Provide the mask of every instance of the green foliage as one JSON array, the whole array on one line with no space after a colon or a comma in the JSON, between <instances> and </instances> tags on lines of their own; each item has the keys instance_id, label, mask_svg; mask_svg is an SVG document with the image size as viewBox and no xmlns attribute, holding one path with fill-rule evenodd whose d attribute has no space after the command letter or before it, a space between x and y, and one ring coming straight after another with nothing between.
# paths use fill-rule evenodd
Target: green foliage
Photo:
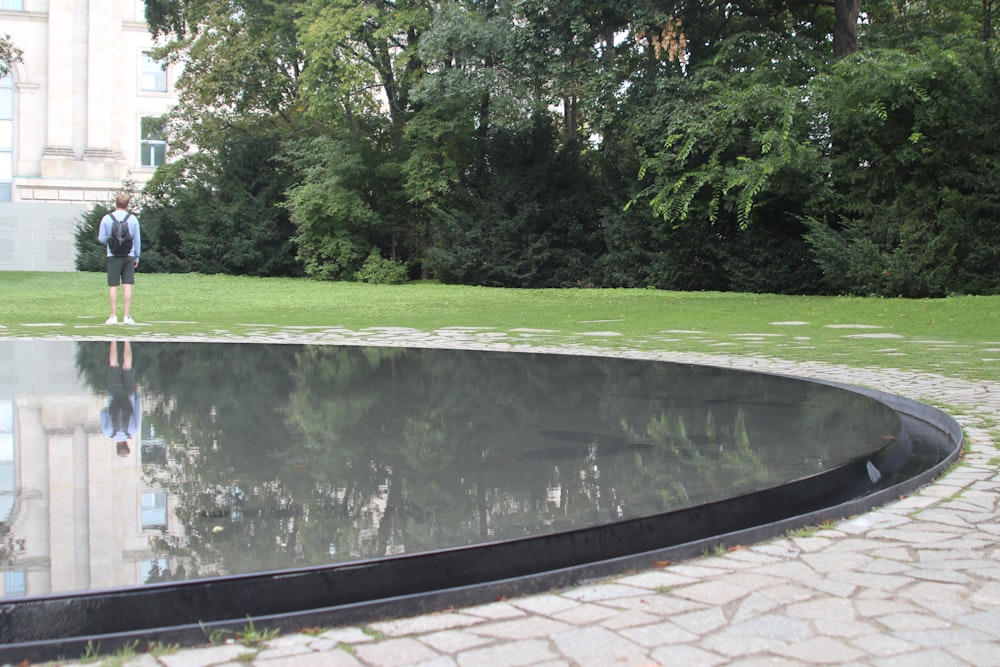
<instances>
[{"instance_id":1,"label":"green foliage","mask_svg":"<svg viewBox=\"0 0 1000 667\"><path fill-rule=\"evenodd\" d=\"M300 275L292 239L294 228L281 204L290 174L278 160L282 138L300 129L302 115L298 95L298 81L303 57L296 28L297 4L269 0L239 0L221 5L207 0L149 0L145 13L152 32L165 39L153 55L185 65L177 84L179 103L167 120L168 142L175 154L192 145L197 151L159 169L147 189L142 220L144 240L143 262L145 270L219 272L254 275ZM154 250L147 261L147 230Z\"/></svg>"},{"instance_id":2,"label":"green foliage","mask_svg":"<svg viewBox=\"0 0 1000 667\"><path fill-rule=\"evenodd\" d=\"M278 158L281 147L279 134L265 129L235 127L217 138L219 145L186 157L159 170L146 189L142 219L144 239L148 227L157 244L152 246L166 270L265 276L300 275L302 271L296 263L292 238L293 228L287 212L280 205L290 181L290 172Z\"/></svg>"},{"instance_id":3,"label":"green foliage","mask_svg":"<svg viewBox=\"0 0 1000 667\"><path fill-rule=\"evenodd\" d=\"M107 251L105 245L100 243L98 238L100 223L103 217L115 208L111 202L107 204L95 204L78 220L75 232L75 246L76 250L75 263L76 269L80 271L105 271Z\"/></svg>"},{"instance_id":4,"label":"green foliage","mask_svg":"<svg viewBox=\"0 0 1000 667\"><path fill-rule=\"evenodd\" d=\"M9 34L5 34L0 37L0 77L6 76L14 64L18 63L23 61L23 51L11 42Z\"/></svg>"},{"instance_id":5,"label":"green foliage","mask_svg":"<svg viewBox=\"0 0 1000 667\"><path fill-rule=\"evenodd\" d=\"M478 151L476 140L488 136L496 127L518 132L530 124L531 112L540 106L519 72L523 64L523 53L516 50L518 28L511 13L499 11L493 7L453 1L442 3L435 12L433 21L421 38L419 55L429 70L412 91L414 113L408 122L406 136L411 152L405 165L406 187L412 202L420 206L435 207L459 181Z\"/></svg>"},{"instance_id":6,"label":"green foliage","mask_svg":"<svg viewBox=\"0 0 1000 667\"><path fill-rule=\"evenodd\" d=\"M810 72L823 64L825 55L814 52L802 37L784 37L777 33L737 34L717 44L713 64L702 64L689 76L664 80L646 94L651 100L635 107L626 137L643 145L648 156L637 170L645 188L632 195L629 212L647 207L655 217L648 223L649 231L643 246L648 258L647 284L666 289L705 289L805 293L819 288L819 272L812 264L802 235L804 227L797 217L809 205L826 197L826 161L819 146L807 140L814 129L813 112L805 85Z\"/></svg>"},{"instance_id":7,"label":"green foliage","mask_svg":"<svg viewBox=\"0 0 1000 667\"><path fill-rule=\"evenodd\" d=\"M302 141L290 146L290 159L301 180L288 189L287 206L297 227L298 258L309 276L327 280L351 278L360 268L372 245L377 243L386 229L385 222L375 208L377 204L372 195L376 182L359 144L324 136Z\"/></svg>"},{"instance_id":8,"label":"green foliage","mask_svg":"<svg viewBox=\"0 0 1000 667\"><path fill-rule=\"evenodd\" d=\"M397 141L403 135L410 110L409 92L424 73L417 55L417 45L431 18L429 4L420 0L357 2L353 0L306 0L297 4L302 12L297 23L307 65L303 71L303 99L311 101L322 119L343 118L350 124L355 116L388 117Z\"/></svg>"},{"instance_id":9,"label":"green foliage","mask_svg":"<svg viewBox=\"0 0 1000 667\"><path fill-rule=\"evenodd\" d=\"M538 109L562 107L562 129L567 138L586 137L589 132L604 133L605 127L613 118L619 102L616 93L640 67L637 42L630 33L630 8L612 3L595 3L575 0L553 3L537 0L521 0L517 5L519 30L514 34L522 65L520 76L537 94ZM667 20L662 10L651 10L647 2L633 3L635 13L653 23ZM615 36L628 36L623 41Z\"/></svg>"},{"instance_id":10,"label":"green foliage","mask_svg":"<svg viewBox=\"0 0 1000 667\"><path fill-rule=\"evenodd\" d=\"M650 209L634 207L627 211L624 210L624 202L609 196L608 204L600 211L600 233L605 249L595 261L596 282L604 286L623 287L647 287L656 286L650 268L662 245L649 234L655 223ZM628 193L627 186L623 185L623 190Z\"/></svg>"},{"instance_id":11,"label":"green foliage","mask_svg":"<svg viewBox=\"0 0 1000 667\"><path fill-rule=\"evenodd\" d=\"M406 265L399 261L382 257L377 247L373 247L369 255L362 266L354 276L358 281L373 284L401 284L407 282L408 278Z\"/></svg>"},{"instance_id":12,"label":"green foliage","mask_svg":"<svg viewBox=\"0 0 1000 667\"><path fill-rule=\"evenodd\" d=\"M421 38L419 50L420 61L431 66L414 90L414 99L422 104L433 104L436 98L459 101L471 104L470 110L475 110L484 97L489 97L488 115L479 118L480 122L496 122L500 125L523 125L525 105L530 105L530 90L516 77L521 59L512 35L518 28L511 13L497 10L492 6L451 0L440 4L434 12L433 20Z\"/></svg>"},{"instance_id":13,"label":"green foliage","mask_svg":"<svg viewBox=\"0 0 1000 667\"><path fill-rule=\"evenodd\" d=\"M233 634L232 630L224 629L211 628L201 621L199 621L199 625L203 633L210 644L214 646L223 644L226 641L227 637Z\"/></svg>"},{"instance_id":14,"label":"green foliage","mask_svg":"<svg viewBox=\"0 0 1000 667\"><path fill-rule=\"evenodd\" d=\"M709 290L801 294L821 292L820 271L810 259L808 247L802 238L802 224L787 220L775 213L774 218L765 213L747 229L741 230L734 224L714 224L707 221L689 221L680 226L650 225L654 232L644 243L635 247L633 264L628 266L643 267L642 282L633 281L630 285L645 285L668 290Z\"/></svg>"},{"instance_id":15,"label":"green foliage","mask_svg":"<svg viewBox=\"0 0 1000 667\"><path fill-rule=\"evenodd\" d=\"M515 133L500 131L480 143L480 160L466 172L435 220L435 246L428 252L432 269L442 281L481 285L530 287L591 285L596 276L593 264L600 251L598 207L594 205L597 190L574 142L559 147L552 125L546 116L536 116L531 130Z\"/></svg>"},{"instance_id":16,"label":"green foliage","mask_svg":"<svg viewBox=\"0 0 1000 667\"><path fill-rule=\"evenodd\" d=\"M298 87L303 58L295 23L298 15L298 3L275 0L233 0L222 4L209 0L151 0L145 3L147 20L154 35L164 38L165 45L156 51L155 55L184 65L177 83L179 102L170 119L171 147L175 150L190 145L209 150L218 143L217 133L226 134L233 125L281 127L294 127L297 121Z\"/></svg>"},{"instance_id":17,"label":"green foliage","mask_svg":"<svg viewBox=\"0 0 1000 667\"><path fill-rule=\"evenodd\" d=\"M832 227L810 218L808 239L817 263L822 269L825 282L831 290L840 293L881 296L940 296L946 293L948 263L940 263L948 251L940 252L934 239L924 245L919 238L902 238L897 228L889 227L877 230L861 221L844 220L836 227Z\"/></svg>"},{"instance_id":18,"label":"green foliage","mask_svg":"<svg viewBox=\"0 0 1000 667\"><path fill-rule=\"evenodd\" d=\"M691 289L926 295L999 291L1000 234L997 45L992 2L864 2L864 21L856 21L857 2L765 0L753 3L549 2L279 0L147 0L147 20L164 45L156 55L184 64L178 108L167 124L171 147L199 146L200 153L159 170L143 205L144 269L310 276L325 279L374 279L390 256L423 277L485 285L612 285ZM99 269L100 257L82 231L78 237L78 266ZM220 225L222 243L205 232L206 211Z\"/></svg>"},{"instance_id":19,"label":"green foliage","mask_svg":"<svg viewBox=\"0 0 1000 667\"><path fill-rule=\"evenodd\" d=\"M669 224L679 224L692 217L703 217L711 222L732 221L741 229L746 229L754 219L753 212L765 198L783 196L817 180L814 174L823 167L817 147L806 141L810 127L809 100L802 81L816 61L797 40L780 40L777 35L758 35L752 43L760 48L750 59L746 36L737 35L718 58L725 68L704 67L690 77L669 82L658 92L664 98L667 121L661 131L665 134L661 147L641 165L640 180L648 174L654 179L646 191L653 210ZM735 76L729 68L736 66L743 70Z\"/></svg>"},{"instance_id":20,"label":"green foliage","mask_svg":"<svg viewBox=\"0 0 1000 667\"><path fill-rule=\"evenodd\" d=\"M81 662L86 663L93 663L101 659L100 644L92 641L88 641L85 652L81 657Z\"/></svg>"},{"instance_id":21,"label":"green foliage","mask_svg":"<svg viewBox=\"0 0 1000 667\"><path fill-rule=\"evenodd\" d=\"M436 206L460 180L467 165L468 156L472 153L475 140L474 114L464 100L455 100L441 96L436 103L425 108L410 121L407 130L407 139L412 149L403 168L406 178L405 187L412 203L419 206L430 207Z\"/></svg>"},{"instance_id":22,"label":"green foliage","mask_svg":"<svg viewBox=\"0 0 1000 667\"><path fill-rule=\"evenodd\" d=\"M148 644L147 653L154 657L167 656L175 654L180 650L180 645L176 643L170 644L165 644L159 641L152 641Z\"/></svg>"},{"instance_id":23,"label":"green foliage","mask_svg":"<svg viewBox=\"0 0 1000 667\"><path fill-rule=\"evenodd\" d=\"M732 230L725 237L723 246L724 256L721 261L726 290L740 292L794 294L810 294L823 293L822 274L810 257L808 243L803 239L804 227L799 221L783 218L775 206L770 206L771 214L758 220L746 230Z\"/></svg>"},{"instance_id":24,"label":"green foliage","mask_svg":"<svg viewBox=\"0 0 1000 667\"><path fill-rule=\"evenodd\" d=\"M946 50L926 41L909 50L871 50L838 64L829 74L816 78L815 95L827 111L833 140L831 153L834 196L827 210L814 210L807 237L829 288L839 292L893 296L939 296L955 292L998 293L1000 280L994 268L1000 258L1000 194L1000 121L994 111L1000 106L996 49L972 43Z\"/></svg>"},{"instance_id":25,"label":"green foliage","mask_svg":"<svg viewBox=\"0 0 1000 667\"><path fill-rule=\"evenodd\" d=\"M266 642L278 636L279 632L278 628L258 629L255 625L252 618L248 615L247 617L248 621L242 632L238 634L238 638L241 644L250 647L266 647Z\"/></svg>"},{"instance_id":26,"label":"green foliage","mask_svg":"<svg viewBox=\"0 0 1000 667\"><path fill-rule=\"evenodd\" d=\"M868 48L836 62L811 56L799 36L780 45L763 34L751 38L740 34L721 44L713 67L700 67L688 78L666 82L672 101L663 104L664 124L650 128L667 139L646 160L638 173L651 182L643 194L667 225L658 235L676 245L702 248L688 258L687 266L698 266L697 258L720 266L725 278L708 284L721 289L820 290L859 294L935 296L968 290L991 293L1000 288L995 272L988 269L1000 256L996 239L998 156L996 109L998 105L995 45L949 35L939 43L922 37L897 49ZM901 44L900 35L915 36L913 25L896 16L867 29L866 38ZM653 284L697 288L690 280L678 283L678 262L669 260ZM940 14L919 24L925 32L931 25L970 26L960 15ZM745 234L763 223L772 230L767 243L752 242ZM749 42L764 47L758 55L746 47Z\"/></svg>"}]
</instances>

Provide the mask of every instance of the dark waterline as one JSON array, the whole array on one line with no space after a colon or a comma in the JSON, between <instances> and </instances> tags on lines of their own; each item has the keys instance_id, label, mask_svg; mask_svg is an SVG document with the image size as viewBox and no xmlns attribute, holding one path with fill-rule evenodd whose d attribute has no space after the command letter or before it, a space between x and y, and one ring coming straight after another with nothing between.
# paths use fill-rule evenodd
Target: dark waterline
<instances>
[{"instance_id":1,"label":"dark waterline","mask_svg":"<svg viewBox=\"0 0 1000 667\"><path fill-rule=\"evenodd\" d=\"M26 585L21 593L31 595L322 565L510 539L667 512L749 493L821 472L874 453L896 438L901 424L896 412L870 398L801 380L705 367L593 357L420 349L274 345L133 343L130 383L138 387L137 433L130 433L126 455L105 432L111 411L132 406L114 395L121 371L109 371L109 342L0 343L4 359L32 357L43 344L47 361L13 386L0 388L16 412L14 463L21 475L5 475L3 521L13 539L5 572L23 572L25 583L49 581L40 591ZM34 576L58 560L25 536L46 533L73 550L73 568ZM42 447L46 449L51 500L43 514L45 488L39 503L15 481L43 464ZM32 391L42 375L76 378L47 395ZM86 553L97 535L121 547L121 553ZM120 574L114 578L94 571L97 559ZM45 441L25 447L25 439L44 433ZM72 493L52 487L68 480L75 484ZM118 342L118 365L126 354Z\"/></svg>"}]
</instances>

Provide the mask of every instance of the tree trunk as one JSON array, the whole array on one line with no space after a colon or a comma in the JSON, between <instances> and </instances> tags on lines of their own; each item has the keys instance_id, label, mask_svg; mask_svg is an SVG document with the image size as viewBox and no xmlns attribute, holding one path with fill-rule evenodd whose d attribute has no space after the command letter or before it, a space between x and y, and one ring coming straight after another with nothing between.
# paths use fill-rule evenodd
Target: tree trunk
<instances>
[{"instance_id":1,"label":"tree trunk","mask_svg":"<svg viewBox=\"0 0 1000 667\"><path fill-rule=\"evenodd\" d=\"M564 135L569 139L576 138L579 124L579 111L576 97L572 95L563 97L564 119Z\"/></svg>"},{"instance_id":2,"label":"tree trunk","mask_svg":"<svg viewBox=\"0 0 1000 667\"><path fill-rule=\"evenodd\" d=\"M858 50L858 41L857 26L860 10L861 0L834 0L835 20L833 39L833 50L835 57L840 58L851 54Z\"/></svg>"}]
</instances>

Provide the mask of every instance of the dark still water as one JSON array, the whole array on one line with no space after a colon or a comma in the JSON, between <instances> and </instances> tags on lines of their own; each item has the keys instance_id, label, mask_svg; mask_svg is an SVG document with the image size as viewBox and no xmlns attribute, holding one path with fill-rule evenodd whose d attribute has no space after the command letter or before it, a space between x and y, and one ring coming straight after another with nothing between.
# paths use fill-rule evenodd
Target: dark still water
<instances>
[{"instance_id":1,"label":"dark still water","mask_svg":"<svg viewBox=\"0 0 1000 667\"><path fill-rule=\"evenodd\" d=\"M868 455L895 438L901 425L895 411L860 395L805 381L706 367L596 357L398 348L196 343L0 341L0 553L6 598L320 565L496 541L654 514L731 497L814 474Z\"/></svg>"}]
</instances>

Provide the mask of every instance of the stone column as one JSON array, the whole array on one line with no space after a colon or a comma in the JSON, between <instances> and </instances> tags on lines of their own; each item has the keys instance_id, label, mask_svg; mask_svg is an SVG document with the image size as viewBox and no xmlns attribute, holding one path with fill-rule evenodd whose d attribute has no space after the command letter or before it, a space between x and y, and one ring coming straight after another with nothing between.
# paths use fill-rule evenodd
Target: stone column
<instances>
[{"instance_id":1,"label":"stone column","mask_svg":"<svg viewBox=\"0 0 1000 667\"><path fill-rule=\"evenodd\" d=\"M74 591L76 587L77 565L75 561L77 553L75 542L75 532L72 526L77 513L76 470L79 463L74 460L74 446L72 434L64 429L54 429L50 427L46 429L49 454L49 521L51 550L49 556L50 563L51 583L53 592Z\"/></svg>"},{"instance_id":2,"label":"stone column","mask_svg":"<svg viewBox=\"0 0 1000 667\"><path fill-rule=\"evenodd\" d=\"M90 512L89 521L91 586L95 588L113 587L117 582L116 568L120 565L119 510L117 493L116 472L117 466L114 442L106 437L99 437L99 443L89 449L88 463L89 467L89 483L88 487Z\"/></svg>"},{"instance_id":3,"label":"stone column","mask_svg":"<svg viewBox=\"0 0 1000 667\"><path fill-rule=\"evenodd\" d=\"M135 68L128 65L136 58L126 42L116 37L121 32L112 30L110 26L121 25L121 17L113 0L89 0L87 26L87 89L86 148L82 157L88 164L88 170L93 177L115 179L122 177L124 164L121 152L115 148L121 122L117 102L131 91L121 80L122 71Z\"/></svg>"},{"instance_id":4,"label":"stone column","mask_svg":"<svg viewBox=\"0 0 1000 667\"><path fill-rule=\"evenodd\" d=\"M17 519L11 528L15 538L23 541L23 552L17 551L14 566L27 566L27 591L30 596L52 592L50 564L51 538L49 463L49 452L48 439L42 421L42 407L34 402L18 401L15 414L18 437L15 443L17 460L21 478L18 502L20 506Z\"/></svg>"},{"instance_id":5,"label":"stone column","mask_svg":"<svg viewBox=\"0 0 1000 667\"><path fill-rule=\"evenodd\" d=\"M75 17L74 0L49 0L48 23L48 87L51 99L61 99L63 103L47 105L46 145L42 157L42 175L51 170L60 171L56 164L46 168L46 161L61 161L74 158L73 141L73 108L76 98L74 94L74 31Z\"/></svg>"},{"instance_id":6,"label":"stone column","mask_svg":"<svg viewBox=\"0 0 1000 667\"><path fill-rule=\"evenodd\" d=\"M82 423L75 425L72 438L73 450L74 493L74 509L72 529L75 554L74 559L75 568L74 577L76 590L88 590L90 586L90 538L89 527L90 523L89 488L89 436Z\"/></svg>"}]
</instances>

